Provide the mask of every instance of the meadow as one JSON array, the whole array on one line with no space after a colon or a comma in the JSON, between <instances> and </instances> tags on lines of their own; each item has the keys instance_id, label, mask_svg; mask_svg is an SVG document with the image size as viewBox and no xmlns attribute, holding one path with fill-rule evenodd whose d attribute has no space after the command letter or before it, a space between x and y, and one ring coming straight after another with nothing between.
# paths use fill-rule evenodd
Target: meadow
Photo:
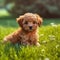
<instances>
[{"instance_id":1,"label":"meadow","mask_svg":"<svg viewBox=\"0 0 60 60\"><path fill-rule=\"evenodd\" d=\"M0 18L0 56L0 60L60 60L60 19L44 19L44 21L41 27L38 28L39 32L38 35L39 33L39 39L40 47L34 46L24 46L17 44L14 45L8 42L9 43L3 44L2 45L1 41L3 41L4 36L5 36L11 33L17 29L18 29L19 26L18 25L15 19L16 18Z\"/></svg>"},{"instance_id":2,"label":"meadow","mask_svg":"<svg viewBox=\"0 0 60 60\"><path fill-rule=\"evenodd\" d=\"M9 43L3 44L1 42L2 42L4 37L9 34L18 29L19 27L17 21L16 23L16 18L11 17L7 16L9 15L4 9L2 10L0 10L0 55L0 60L60 60L60 18L50 19L51 18L47 19L43 18L44 21L43 22L42 26L38 28L39 34L38 32L39 36L39 39L40 47L34 46L24 46L17 44L15 44L15 45L8 42ZM3 11L3 13L1 12Z\"/></svg>"}]
</instances>

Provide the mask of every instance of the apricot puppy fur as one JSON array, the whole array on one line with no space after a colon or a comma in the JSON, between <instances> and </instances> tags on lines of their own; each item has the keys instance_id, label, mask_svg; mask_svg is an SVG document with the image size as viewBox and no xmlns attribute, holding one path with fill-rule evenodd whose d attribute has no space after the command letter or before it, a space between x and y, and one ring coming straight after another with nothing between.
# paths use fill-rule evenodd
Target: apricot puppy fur
<instances>
[{"instance_id":1,"label":"apricot puppy fur","mask_svg":"<svg viewBox=\"0 0 60 60\"><path fill-rule=\"evenodd\" d=\"M17 43L24 45L39 45L39 40L38 36L37 31L38 26L40 26L43 20L42 19L38 14L28 13L23 14L25 15L19 16L20 17L16 19L18 23L21 28L20 28L11 34L10 34L4 38L4 42L5 44L8 40L9 41L14 44Z\"/></svg>"}]
</instances>

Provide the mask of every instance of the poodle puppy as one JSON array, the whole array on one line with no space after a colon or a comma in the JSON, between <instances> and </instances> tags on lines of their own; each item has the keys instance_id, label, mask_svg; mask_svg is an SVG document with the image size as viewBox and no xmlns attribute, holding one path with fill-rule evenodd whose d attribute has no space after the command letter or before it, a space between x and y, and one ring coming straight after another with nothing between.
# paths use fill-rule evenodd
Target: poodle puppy
<instances>
[{"instance_id":1,"label":"poodle puppy","mask_svg":"<svg viewBox=\"0 0 60 60\"><path fill-rule=\"evenodd\" d=\"M9 41L14 44L17 43L24 45L40 45L39 42L38 33L37 35L37 30L38 26L40 26L43 20L42 19L38 14L28 13L23 14L25 15L19 16L20 17L16 19L18 23L21 28L20 28L16 31L11 34L10 34L4 38L4 42L5 44L8 40Z\"/></svg>"}]
</instances>

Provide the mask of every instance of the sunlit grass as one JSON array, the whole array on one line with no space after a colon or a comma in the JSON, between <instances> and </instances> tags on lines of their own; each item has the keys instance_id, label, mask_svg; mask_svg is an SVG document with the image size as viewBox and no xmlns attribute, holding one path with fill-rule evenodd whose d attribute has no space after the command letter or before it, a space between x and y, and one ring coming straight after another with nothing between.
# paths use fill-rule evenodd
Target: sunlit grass
<instances>
[{"instance_id":1,"label":"sunlit grass","mask_svg":"<svg viewBox=\"0 0 60 60\"><path fill-rule=\"evenodd\" d=\"M13 18L4 18L4 16L9 16L9 14L6 10L2 9L4 10L0 10L0 60L60 60L60 24L59 26L60 22L60 19L42 19L44 20L43 25L47 25L48 26L43 26L39 27L38 31L39 29L39 34L38 32L39 36L39 42L41 46L40 47L34 46L23 46L16 44L14 45L10 43L4 44L1 43L2 40L3 42L3 38L7 35L11 33L16 30L17 30L18 26L18 23L16 22L16 18L11 19Z\"/></svg>"},{"instance_id":2,"label":"sunlit grass","mask_svg":"<svg viewBox=\"0 0 60 60\"><path fill-rule=\"evenodd\" d=\"M23 46L16 44L14 45L10 43L5 44L1 44L0 42L0 60L60 60L60 25L53 24L56 26L50 25L46 26L42 26L38 29L39 31L39 43L42 45L40 47L34 46ZM0 41L2 41L4 37L5 36L11 33L17 29L18 28L8 27L4 27L0 26Z\"/></svg>"}]
</instances>

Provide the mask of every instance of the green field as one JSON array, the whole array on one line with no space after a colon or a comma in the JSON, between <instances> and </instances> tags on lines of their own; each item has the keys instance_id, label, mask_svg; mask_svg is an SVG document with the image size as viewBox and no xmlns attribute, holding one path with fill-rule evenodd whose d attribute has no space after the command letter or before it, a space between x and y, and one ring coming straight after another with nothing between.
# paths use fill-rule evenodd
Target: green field
<instances>
[{"instance_id":1,"label":"green field","mask_svg":"<svg viewBox=\"0 0 60 60\"><path fill-rule=\"evenodd\" d=\"M0 18L0 60L60 60L60 19L44 19L43 25L42 26L38 28L39 32L39 38L40 36L39 41L39 43L42 45L40 47L34 46L21 46L17 44L14 45L10 43L4 44L1 43L2 39L3 41L4 36L5 36L11 33L17 29L18 27L18 25L15 19L16 18ZM53 24L54 22L56 24ZM52 24L50 24L51 22Z\"/></svg>"},{"instance_id":2,"label":"green field","mask_svg":"<svg viewBox=\"0 0 60 60\"><path fill-rule=\"evenodd\" d=\"M16 23L16 18L7 17L6 19L6 17L2 17L2 19L0 16L0 26L7 27L5 26L10 27L8 26L13 27L17 27L18 25L17 21ZM55 19L51 18L49 19L43 19L43 24L41 25L50 25L50 23L60 24L60 19L58 18Z\"/></svg>"},{"instance_id":3,"label":"green field","mask_svg":"<svg viewBox=\"0 0 60 60\"><path fill-rule=\"evenodd\" d=\"M9 15L4 9L2 10L0 10L0 56L0 60L60 60L60 18L52 19L53 18L49 19L51 18L47 19L43 19L43 23L41 27L38 28L39 32L39 38L40 36L39 41L39 42L41 46L40 47L34 46L23 46L16 44L14 45L10 43L2 44L1 42L2 42L4 37L9 34L16 30L17 28L18 30L18 26L19 28L17 21L16 23L16 18L9 17ZM3 11L3 13L1 12Z\"/></svg>"}]
</instances>

